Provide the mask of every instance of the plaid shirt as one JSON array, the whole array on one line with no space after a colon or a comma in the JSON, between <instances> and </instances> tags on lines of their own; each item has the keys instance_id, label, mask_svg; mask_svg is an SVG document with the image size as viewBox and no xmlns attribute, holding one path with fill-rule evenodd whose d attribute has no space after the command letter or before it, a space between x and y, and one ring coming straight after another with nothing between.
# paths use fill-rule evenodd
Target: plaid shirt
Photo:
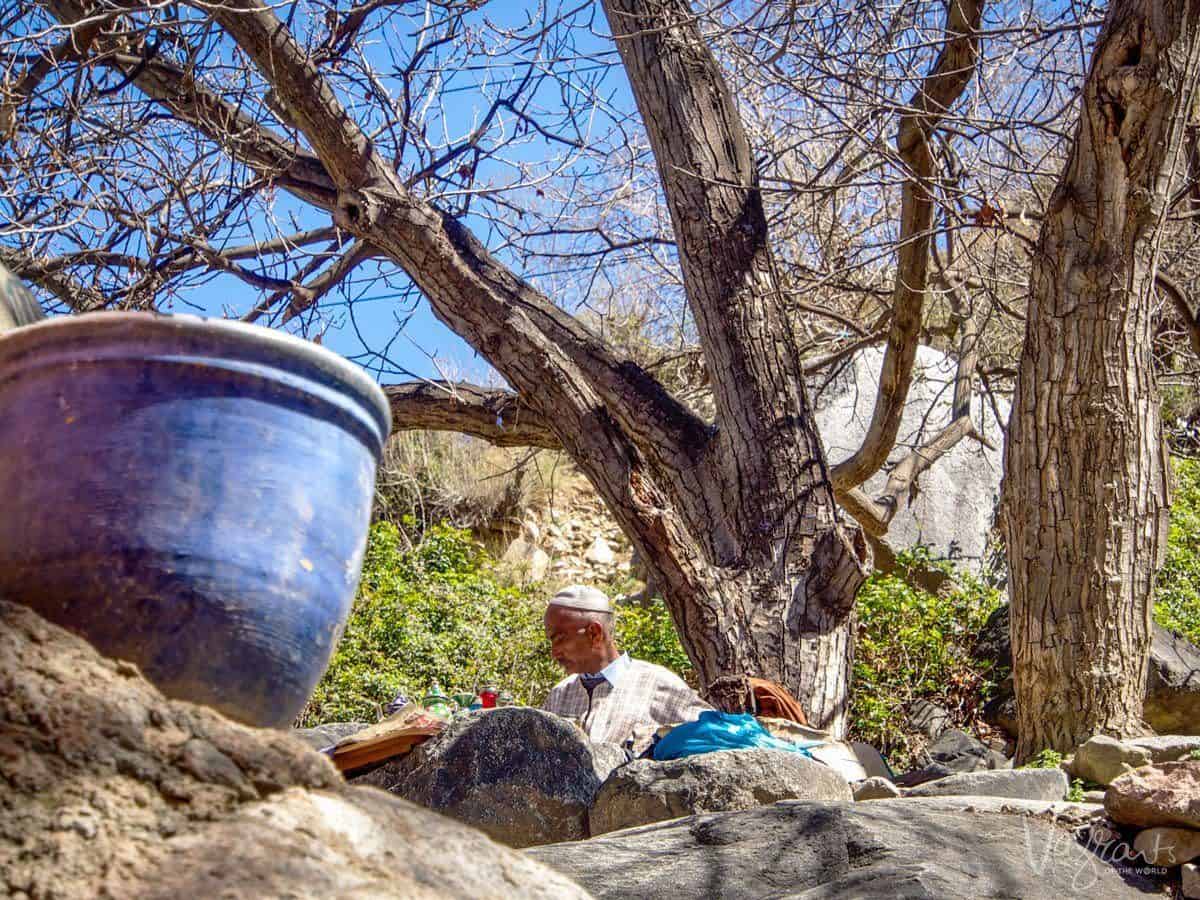
<instances>
[{"instance_id":1,"label":"plaid shirt","mask_svg":"<svg viewBox=\"0 0 1200 900\"><path fill-rule=\"evenodd\" d=\"M616 670L615 685L606 679L594 687L590 698L577 675L568 676L552 688L542 708L559 715L577 719L592 741L622 744L631 737L636 744L645 742L661 726L695 720L703 710L711 708L677 675L658 665L625 657L628 663ZM611 665L604 672L607 677L610 673Z\"/></svg>"}]
</instances>

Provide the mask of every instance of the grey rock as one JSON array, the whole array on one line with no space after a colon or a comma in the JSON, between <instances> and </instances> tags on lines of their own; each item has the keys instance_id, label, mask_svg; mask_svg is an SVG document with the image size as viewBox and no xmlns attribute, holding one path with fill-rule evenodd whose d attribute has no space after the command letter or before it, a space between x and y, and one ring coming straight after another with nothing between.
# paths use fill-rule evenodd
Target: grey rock
<instances>
[{"instance_id":1,"label":"grey rock","mask_svg":"<svg viewBox=\"0 0 1200 900\"><path fill-rule=\"evenodd\" d=\"M922 543L939 556L953 560L959 565L976 569L981 568L993 522L1001 478L1003 433L990 404L977 394L971 401L972 420L992 446L975 441L961 441L922 476L919 494L891 521L886 540L896 548ZM872 417L884 349L871 346L853 355L836 373L821 372L808 381L817 424L831 466L847 458L860 447ZM930 347L921 345L917 351L914 372L895 447L888 461L892 464L950 423L956 360ZM869 496L877 496L885 486L890 464L862 486ZM1007 418L1006 404L1001 402L1001 414Z\"/></svg>"},{"instance_id":2,"label":"grey rock","mask_svg":"<svg viewBox=\"0 0 1200 900\"><path fill-rule=\"evenodd\" d=\"M588 816L592 835L699 813L749 809L784 799L849 800L852 796L847 780L828 767L794 752L762 749L713 752L672 760L637 759L615 770L599 789Z\"/></svg>"},{"instance_id":3,"label":"grey rock","mask_svg":"<svg viewBox=\"0 0 1200 900\"><path fill-rule=\"evenodd\" d=\"M1119 876L1107 863L1087 852L1049 813L1042 817L1024 810L1012 815L955 808L950 798L881 800L868 803L822 803L789 801L749 811L698 816L618 832L581 843L551 845L527 851L528 855L559 870L602 898L655 898L659 900L757 900L761 898L801 898L805 900L844 898L900 898L938 900L979 900L986 897L1049 900L1141 897L1151 886L1134 875ZM1022 805L1022 801L967 798L984 806L989 802Z\"/></svg>"},{"instance_id":4,"label":"grey rock","mask_svg":"<svg viewBox=\"0 0 1200 900\"><path fill-rule=\"evenodd\" d=\"M1103 804L1104 801L1105 791L1101 790L1091 790L1083 792L1083 801L1088 803Z\"/></svg>"},{"instance_id":5,"label":"grey rock","mask_svg":"<svg viewBox=\"0 0 1200 900\"><path fill-rule=\"evenodd\" d=\"M1071 768L1073 775L1084 780L1106 785L1127 772L1151 762L1151 752L1147 749L1104 735L1096 735L1080 746L1075 752Z\"/></svg>"},{"instance_id":6,"label":"grey rock","mask_svg":"<svg viewBox=\"0 0 1200 900\"><path fill-rule=\"evenodd\" d=\"M100 896L160 900L219 897L234 900L280 897L308 900L342 897L400 900L587 897L565 878L463 826L378 791L348 786L327 759L281 731L243 727L200 705L168 700L130 664L104 659L85 641L43 621L28 609L0 603L0 778L3 812L0 830L0 896L89 900Z\"/></svg>"},{"instance_id":7,"label":"grey rock","mask_svg":"<svg viewBox=\"0 0 1200 900\"><path fill-rule=\"evenodd\" d=\"M931 740L935 740L951 725L951 717L949 712L940 706L922 698L918 698L908 707L907 722L912 729L923 734Z\"/></svg>"},{"instance_id":8,"label":"grey rock","mask_svg":"<svg viewBox=\"0 0 1200 900\"><path fill-rule=\"evenodd\" d=\"M320 750L336 744L341 740L371 726L367 723L353 722L341 722L339 723L328 723L304 729L291 729L291 735L301 740L313 749Z\"/></svg>"},{"instance_id":9,"label":"grey rock","mask_svg":"<svg viewBox=\"0 0 1200 900\"><path fill-rule=\"evenodd\" d=\"M917 797L950 796L954 795L987 796L1038 801L1061 801L1069 788L1066 775L1058 769L1016 769L955 774L914 788L906 792L906 796Z\"/></svg>"},{"instance_id":10,"label":"grey rock","mask_svg":"<svg viewBox=\"0 0 1200 900\"><path fill-rule=\"evenodd\" d=\"M1164 734L1160 735L1139 737L1127 739L1125 743L1147 750L1150 754L1151 762L1177 761L1193 752L1200 750L1200 735L1181 735Z\"/></svg>"},{"instance_id":11,"label":"grey rock","mask_svg":"<svg viewBox=\"0 0 1200 900\"><path fill-rule=\"evenodd\" d=\"M1200 735L1200 648L1156 625L1152 638L1144 716L1149 725L1160 734Z\"/></svg>"},{"instance_id":12,"label":"grey rock","mask_svg":"<svg viewBox=\"0 0 1200 900\"><path fill-rule=\"evenodd\" d=\"M853 800L860 801L897 798L901 795L900 789L892 782L886 778L875 776L866 779L853 786Z\"/></svg>"},{"instance_id":13,"label":"grey rock","mask_svg":"<svg viewBox=\"0 0 1200 900\"><path fill-rule=\"evenodd\" d=\"M912 787L957 773L1002 769L1011 764L1002 754L990 748L972 736L960 730L952 729L946 731L925 750L920 760L924 765L919 769L896 778L896 784L905 787Z\"/></svg>"},{"instance_id":14,"label":"grey rock","mask_svg":"<svg viewBox=\"0 0 1200 900\"><path fill-rule=\"evenodd\" d=\"M375 786L473 826L508 846L517 847L588 837L587 812L601 784L614 768L626 761L625 751L615 745L593 744L577 727L560 717L529 707L506 707L457 717L441 734L354 782Z\"/></svg>"},{"instance_id":15,"label":"grey rock","mask_svg":"<svg viewBox=\"0 0 1200 900\"><path fill-rule=\"evenodd\" d=\"M1006 604L994 609L978 633L973 655L978 659L992 663L997 669L1012 670L1012 658L1010 628L1010 606Z\"/></svg>"}]
</instances>

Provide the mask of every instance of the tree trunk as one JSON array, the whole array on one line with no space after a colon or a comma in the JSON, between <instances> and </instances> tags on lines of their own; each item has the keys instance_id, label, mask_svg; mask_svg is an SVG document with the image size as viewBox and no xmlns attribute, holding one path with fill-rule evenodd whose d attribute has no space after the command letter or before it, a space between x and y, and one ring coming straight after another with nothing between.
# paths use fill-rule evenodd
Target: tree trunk
<instances>
[{"instance_id":1,"label":"tree trunk","mask_svg":"<svg viewBox=\"0 0 1200 900\"><path fill-rule=\"evenodd\" d=\"M1013 650L1019 726L1018 762L1045 747L1068 752L1093 734L1128 735L1139 732L1149 644L1152 590L1166 535L1167 480L1151 354L1153 292L1158 227L1165 213L1200 64L1199 4L1182 0L1113 0L1100 35L1083 92L1080 122L1066 169L1052 197L1035 253L1026 333L1006 451L1003 516L1011 570Z\"/></svg>"}]
</instances>

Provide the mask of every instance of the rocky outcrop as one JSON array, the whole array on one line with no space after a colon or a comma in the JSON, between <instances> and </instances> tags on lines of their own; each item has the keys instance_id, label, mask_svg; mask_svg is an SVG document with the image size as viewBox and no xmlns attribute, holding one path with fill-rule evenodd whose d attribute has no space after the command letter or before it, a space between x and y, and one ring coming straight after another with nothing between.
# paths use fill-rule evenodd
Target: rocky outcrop
<instances>
[{"instance_id":1,"label":"rocky outcrop","mask_svg":"<svg viewBox=\"0 0 1200 900\"><path fill-rule=\"evenodd\" d=\"M409 753L360 778L354 783L373 785L482 830L496 840L515 848L588 837L588 811L600 786L614 768L626 761L625 751L615 745L593 744L576 726L558 716L528 707L509 707L459 716L439 735Z\"/></svg>"},{"instance_id":2,"label":"rocky outcrop","mask_svg":"<svg viewBox=\"0 0 1200 900\"><path fill-rule=\"evenodd\" d=\"M771 897L823 898L868 897L943 900L996 898L1104 900L1143 896L1137 875L1121 875L1077 843L1067 828L1094 815L1071 804L1040 804L984 798L931 798L829 803L787 801L750 811L698 816L617 832L581 843L552 845L527 851L530 856L561 871L602 898L652 897L660 900L715 898L730 900Z\"/></svg>"},{"instance_id":3,"label":"rocky outcrop","mask_svg":"<svg viewBox=\"0 0 1200 900\"><path fill-rule=\"evenodd\" d=\"M282 732L242 727L203 707L165 699L132 665L101 658L91 646L20 607L0 602L0 891L0 896L58 898L154 898L369 897L374 898L587 897L566 879L464 827L379 791L348 787L327 759Z\"/></svg>"},{"instance_id":4,"label":"rocky outcrop","mask_svg":"<svg viewBox=\"0 0 1200 900\"><path fill-rule=\"evenodd\" d=\"M800 754L766 748L715 752L666 761L638 759L615 770L599 789L589 814L591 835L700 813L750 809L784 799L841 800L852 798L848 782L835 771Z\"/></svg>"},{"instance_id":5,"label":"rocky outcrop","mask_svg":"<svg viewBox=\"0 0 1200 900\"><path fill-rule=\"evenodd\" d=\"M1148 725L1159 734L1200 735L1200 648L1153 623L1144 717ZM1007 605L996 610L980 632L974 653L979 660L992 663L999 669L1012 669L1011 643L1009 639L1009 609ZM1012 680L1008 678L1002 683L999 692L985 705L984 720L1015 737L1016 725Z\"/></svg>"},{"instance_id":6,"label":"rocky outcrop","mask_svg":"<svg viewBox=\"0 0 1200 900\"><path fill-rule=\"evenodd\" d=\"M905 787L912 787L952 775L962 773L1001 769L1012 765L1004 756L963 731L954 728L946 731L919 756L920 768L896 778L896 784Z\"/></svg>"},{"instance_id":7,"label":"rocky outcrop","mask_svg":"<svg viewBox=\"0 0 1200 900\"><path fill-rule=\"evenodd\" d=\"M1063 799L1068 789L1067 777L1060 769L1011 769L962 773L948 776L908 790L905 795L912 797L958 796L983 796L1042 801L1057 801Z\"/></svg>"},{"instance_id":8,"label":"rocky outcrop","mask_svg":"<svg viewBox=\"0 0 1200 900\"><path fill-rule=\"evenodd\" d=\"M1105 808L1109 816L1118 823L1142 827L1167 826L1200 829L1200 761L1182 761L1143 766L1114 780L1105 794Z\"/></svg>"}]
</instances>

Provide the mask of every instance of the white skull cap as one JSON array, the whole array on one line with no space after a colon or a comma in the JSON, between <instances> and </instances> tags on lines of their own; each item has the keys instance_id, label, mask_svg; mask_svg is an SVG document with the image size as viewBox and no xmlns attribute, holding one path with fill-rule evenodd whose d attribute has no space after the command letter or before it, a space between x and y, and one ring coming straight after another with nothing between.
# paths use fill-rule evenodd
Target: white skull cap
<instances>
[{"instance_id":1,"label":"white skull cap","mask_svg":"<svg viewBox=\"0 0 1200 900\"><path fill-rule=\"evenodd\" d=\"M561 590L549 601L549 605L589 612L613 613L612 604L608 596L596 588L580 585L572 585Z\"/></svg>"}]
</instances>

